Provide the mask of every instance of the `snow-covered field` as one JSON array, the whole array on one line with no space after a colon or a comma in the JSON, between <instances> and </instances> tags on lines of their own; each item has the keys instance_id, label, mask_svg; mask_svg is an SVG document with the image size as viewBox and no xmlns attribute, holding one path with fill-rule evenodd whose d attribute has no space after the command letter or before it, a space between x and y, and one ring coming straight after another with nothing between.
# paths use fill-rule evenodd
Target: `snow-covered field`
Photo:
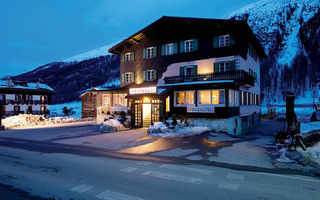
<instances>
[{"instance_id":1,"label":"snow-covered field","mask_svg":"<svg viewBox=\"0 0 320 200\"><path fill-rule=\"evenodd\" d=\"M81 101L76 101L74 102L59 104L51 105L50 108L50 116L63 116L63 108L66 107L69 109L72 108L75 113L67 117L77 118L81 118L81 108L82 106Z\"/></svg>"}]
</instances>

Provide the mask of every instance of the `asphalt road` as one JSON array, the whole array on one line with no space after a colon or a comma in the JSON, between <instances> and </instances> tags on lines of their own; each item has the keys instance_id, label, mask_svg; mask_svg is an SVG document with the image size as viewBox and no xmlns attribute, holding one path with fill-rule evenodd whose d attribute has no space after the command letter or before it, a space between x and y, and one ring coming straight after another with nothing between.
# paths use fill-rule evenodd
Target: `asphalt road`
<instances>
[{"instance_id":1,"label":"asphalt road","mask_svg":"<svg viewBox=\"0 0 320 200\"><path fill-rule=\"evenodd\" d=\"M64 153L58 153L34 151L23 149L0 146L0 183L13 186L27 192L30 198L35 195L44 198L78 200L87 199L92 200L96 199L119 200L164 200L227 199L259 199L263 200L272 199L308 200L318 199L320 195L320 179L305 176L267 173L263 172L253 172L242 170L241 171L227 168L193 164L189 165L182 165L166 163L99 157ZM6 197L1 195L1 200L11 200L9 193Z\"/></svg>"}]
</instances>

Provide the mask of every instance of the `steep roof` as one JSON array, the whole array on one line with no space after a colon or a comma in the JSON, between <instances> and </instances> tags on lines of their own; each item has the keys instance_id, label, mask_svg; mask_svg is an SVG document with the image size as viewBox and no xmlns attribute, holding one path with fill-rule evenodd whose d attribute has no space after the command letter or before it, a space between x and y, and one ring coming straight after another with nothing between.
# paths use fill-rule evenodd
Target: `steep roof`
<instances>
[{"instance_id":1,"label":"steep roof","mask_svg":"<svg viewBox=\"0 0 320 200\"><path fill-rule=\"evenodd\" d=\"M210 26L214 26L218 28L224 25L239 25L240 27L248 30L248 36L254 43L260 56L262 57L266 57L266 54L263 48L253 32L249 26L246 22L242 20L220 19L203 18L181 17L163 16L146 27L137 32L109 49L108 53L121 54L122 50L134 44L138 44L141 40L153 31L156 30L156 27L167 24L173 24L171 23L178 24L206 24Z\"/></svg>"}]
</instances>

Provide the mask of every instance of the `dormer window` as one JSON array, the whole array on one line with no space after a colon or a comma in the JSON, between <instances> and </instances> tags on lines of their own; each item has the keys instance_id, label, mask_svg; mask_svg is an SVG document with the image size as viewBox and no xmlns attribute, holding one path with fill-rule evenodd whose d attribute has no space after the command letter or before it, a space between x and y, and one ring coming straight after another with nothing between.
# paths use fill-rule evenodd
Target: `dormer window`
<instances>
[{"instance_id":1,"label":"dormer window","mask_svg":"<svg viewBox=\"0 0 320 200\"><path fill-rule=\"evenodd\" d=\"M221 35L223 36L219 36L219 47L231 46L230 45L230 35Z\"/></svg>"}]
</instances>

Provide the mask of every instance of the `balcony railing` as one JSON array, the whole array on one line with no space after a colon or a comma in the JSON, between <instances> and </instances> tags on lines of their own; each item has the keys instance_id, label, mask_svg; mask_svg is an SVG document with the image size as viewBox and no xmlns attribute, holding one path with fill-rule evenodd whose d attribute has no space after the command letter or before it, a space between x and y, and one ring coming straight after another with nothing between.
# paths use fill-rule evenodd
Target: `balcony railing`
<instances>
[{"instance_id":1,"label":"balcony railing","mask_svg":"<svg viewBox=\"0 0 320 200\"><path fill-rule=\"evenodd\" d=\"M254 86L255 78L248 73L248 72L241 70L242 71L237 71L223 72L213 73L199 74L187 76L177 76L165 77L165 84L185 83L185 82L206 81L215 81L220 80L218 81L228 80L232 80L239 84L244 85L248 84L246 85Z\"/></svg>"},{"instance_id":2,"label":"balcony railing","mask_svg":"<svg viewBox=\"0 0 320 200\"><path fill-rule=\"evenodd\" d=\"M10 116L22 114L27 114L40 115L45 114L45 112L39 111L30 111L32 112L28 111L24 112L25 111L5 111L3 114L3 116ZM49 112L48 110L47 113Z\"/></svg>"},{"instance_id":3,"label":"balcony railing","mask_svg":"<svg viewBox=\"0 0 320 200\"><path fill-rule=\"evenodd\" d=\"M36 100L0 100L0 104L5 105L11 104L14 105L24 104L31 105L41 105L48 104L48 101Z\"/></svg>"}]
</instances>

